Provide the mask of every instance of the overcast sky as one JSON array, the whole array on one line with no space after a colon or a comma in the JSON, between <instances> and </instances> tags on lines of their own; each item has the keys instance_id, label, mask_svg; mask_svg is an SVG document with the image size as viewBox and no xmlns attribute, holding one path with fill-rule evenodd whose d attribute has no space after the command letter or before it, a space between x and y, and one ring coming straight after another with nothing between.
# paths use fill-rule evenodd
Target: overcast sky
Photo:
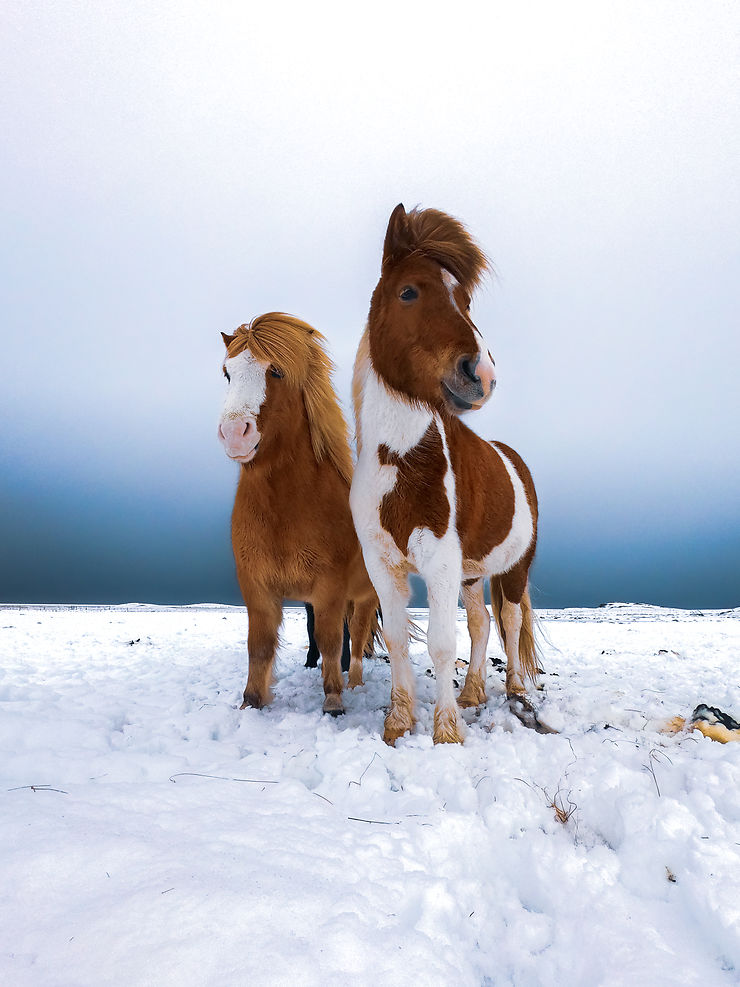
<instances>
[{"instance_id":1,"label":"overcast sky","mask_svg":"<svg viewBox=\"0 0 740 987\"><path fill-rule=\"evenodd\" d=\"M740 5L732 2L436 3L312 4L4 1L0 7L1 261L0 512L0 600L183 602L238 599L227 530L237 475L215 439L222 392L220 334L266 310L285 309L316 325L328 337L347 409L352 361L378 274L385 225L395 203L438 207L463 219L493 259L497 274L474 301L474 316L496 359L500 386L484 410L466 420L481 434L513 444L532 467L541 500L541 542L533 580L539 606L588 605L618 598L702 608L740 604Z\"/></svg>"}]
</instances>

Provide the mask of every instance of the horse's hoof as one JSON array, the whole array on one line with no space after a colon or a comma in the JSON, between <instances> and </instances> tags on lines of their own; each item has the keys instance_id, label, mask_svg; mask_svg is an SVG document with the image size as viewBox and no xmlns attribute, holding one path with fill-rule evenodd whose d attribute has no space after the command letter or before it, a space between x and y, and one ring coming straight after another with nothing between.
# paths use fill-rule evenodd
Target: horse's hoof
<instances>
[{"instance_id":1,"label":"horse's hoof","mask_svg":"<svg viewBox=\"0 0 740 987\"><path fill-rule=\"evenodd\" d=\"M526 694L513 691L507 691L507 700L510 706L516 704L523 710L529 713L534 712L534 706L526 695Z\"/></svg>"},{"instance_id":2,"label":"horse's hoof","mask_svg":"<svg viewBox=\"0 0 740 987\"><path fill-rule=\"evenodd\" d=\"M244 694L243 702L240 708L242 710L249 708L261 709L265 704L263 700L255 693L245 693Z\"/></svg>"},{"instance_id":3,"label":"horse's hoof","mask_svg":"<svg viewBox=\"0 0 740 987\"><path fill-rule=\"evenodd\" d=\"M340 697L335 695L326 696L323 706L323 713L336 717L344 714L345 711Z\"/></svg>"},{"instance_id":4,"label":"horse's hoof","mask_svg":"<svg viewBox=\"0 0 740 987\"><path fill-rule=\"evenodd\" d=\"M551 727L540 719L536 708L526 696L515 695L508 697L508 704L511 711L516 718L527 728L532 729L541 734L556 734L560 732Z\"/></svg>"},{"instance_id":5,"label":"horse's hoof","mask_svg":"<svg viewBox=\"0 0 740 987\"><path fill-rule=\"evenodd\" d=\"M397 687L391 690L391 707L385 719L383 741L390 746L394 746L397 739L413 729L415 722L413 711L413 701L411 695L404 689Z\"/></svg>"},{"instance_id":6,"label":"horse's hoof","mask_svg":"<svg viewBox=\"0 0 740 987\"><path fill-rule=\"evenodd\" d=\"M363 685L363 680L361 671L357 674L353 675L352 671L351 669L348 678L348 688L353 689Z\"/></svg>"},{"instance_id":7,"label":"horse's hoof","mask_svg":"<svg viewBox=\"0 0 740 987\"><path fill-rule=\"evenodd\" d=\"M460 708L470 708L485 704L487 699L484 687L480 684L476 684L471 686L466 683L457 700L457 703Z\"/></svg>"},{"instance_id":8,"label":"horse's hoof","mask_svg":"<svg viewBox=\"0 0 740 987\"><path fill-rule=\"evenodd\" d=\"M396 742L399 738L413 730L415 722L412 716L408 719L398 716L392 709L386 717L384 724L383 740L389 746L394 747Z\"/></svg>"},{"instance_id":9,"label":"horse's hoof","mask_svg":"<svg viewBox=\"0 0 740 987\"><path fill-rule=\"evenodd\" d=\"M397 726L390 727L386 724L384 728L383 736L383 740L388 746L395 747L395 744L398 739L408 732L408 728L397 727Z\"/></svg>"},{"instance_id":10,"label":"horse's hoof","mask_svg":"<svg viewBox=\"0 0 740 987\"><path fill-rule=\"evenodd\" d=\"M463 744L464 739L459 732L453 732L451 733L443 733L439 734L435 733L433 736L433 742L435 745L440 744Z\"/></svg>"},{"instance_id":11,"label":"horse's hoof","mask_svg":"<svg viewBox=\"0 0 740 987\"><path fill-rule=\"evenodd\" d=\"M445 709L444 711L435 710L433 740L434 744L447 743L463 743L463 737L460 729L460 725L456 709L450 710Z\"/></svg>"}]
</instances>

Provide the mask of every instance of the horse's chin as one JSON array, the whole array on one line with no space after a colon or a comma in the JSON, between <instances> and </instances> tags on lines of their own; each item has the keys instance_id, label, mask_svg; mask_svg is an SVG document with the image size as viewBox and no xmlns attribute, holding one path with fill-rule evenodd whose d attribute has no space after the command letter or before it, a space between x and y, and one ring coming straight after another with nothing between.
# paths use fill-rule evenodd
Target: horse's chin
<instances>
[{"instance_id":1,"label":"horse's chin","mask_svg":"<svg viewBox=\"0 0 740 987\"><path fill-rule=\"evenodd\" d=\"M227 454L232 461L245 465L253 461L257 453L260 444L259 440L254 447L247 453L243 455L232 455L228 453Z\"/></svg>"},{"instance_id":2,"label":"horse's chin","mask_svg":"<svg viewBox=\"0 0 740 987\"><path fill-rule=\"evenodd\" d=\"M490 393L482 397L461 394L451 388L447 382L442 380L442 394L445 406L449 412L457 416L482 408L490 397Z\"/></svg>"}]
</instances>

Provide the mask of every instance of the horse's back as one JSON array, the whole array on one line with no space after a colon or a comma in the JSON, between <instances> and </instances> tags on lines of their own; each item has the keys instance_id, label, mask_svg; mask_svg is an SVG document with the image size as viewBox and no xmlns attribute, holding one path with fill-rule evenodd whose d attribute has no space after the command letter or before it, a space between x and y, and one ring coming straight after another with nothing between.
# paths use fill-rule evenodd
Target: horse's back
<instances>
[{"instance_id":1,"label":"horse's back","mask_svg":"<svg viewBox=\"0 0 740 987\"><path fill-rule=\"evenodd\" d=\"M536 520L538 513L538 504L535 485L530 471L524 460L518 452L503 442L496 440L492 440L490 444L502 453L508 459L515 469L525 488L529 504Z\"/></svg>"},{"instance_id":2,"label":"horse's back","mask_svg":"<svg viewBox=\"0 0 740 987\"><path fill-rule=\"evenodd\" d=\"M470 562L484 574L505 571L531 550L536 539L537 515L537 498L531 474L522 457L505 443L485 441L456 417L445 424L455 481L457 525L467 572L471 573Z\"/></svg>"}]
</instances>

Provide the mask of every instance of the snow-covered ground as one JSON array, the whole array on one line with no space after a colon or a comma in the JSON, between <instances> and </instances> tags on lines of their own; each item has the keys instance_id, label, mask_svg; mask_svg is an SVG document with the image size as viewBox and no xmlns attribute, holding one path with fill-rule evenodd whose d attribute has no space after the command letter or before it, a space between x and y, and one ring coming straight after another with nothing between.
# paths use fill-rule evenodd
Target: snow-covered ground
<instances>
[{"instance_id":1,"label":"snow-covered ground","mask_svg":"<svg viewBox=\"0 0 740 987\"><path fill-rule=\"evenodd\" d=\"M301 610L286 610L274 702L266 711L238 710L246 673L246 614L238 608L131 608L2 608L0 614L0 983L11 985L407 985L727 985L740 983L740 744L720 745L698 735L664 736L660 723L704 701L740 715L740 611L700 614L631 606L541 613L548 638L541 716L561 733L543 736L522 726L504 707L501 668L490 666L488 705L465 714L469 725L464 746L432 746L433 677L423 644L412 646L419 686L418 729L390 750L380 738L389 693L389 665L379 658L365 664L365 686L346 696L347 714L338 720L322 716L320 671L304 669L305 621ZM458 655L466 656L468 635L460 615Z\"/></svg>"}]
</instances>

